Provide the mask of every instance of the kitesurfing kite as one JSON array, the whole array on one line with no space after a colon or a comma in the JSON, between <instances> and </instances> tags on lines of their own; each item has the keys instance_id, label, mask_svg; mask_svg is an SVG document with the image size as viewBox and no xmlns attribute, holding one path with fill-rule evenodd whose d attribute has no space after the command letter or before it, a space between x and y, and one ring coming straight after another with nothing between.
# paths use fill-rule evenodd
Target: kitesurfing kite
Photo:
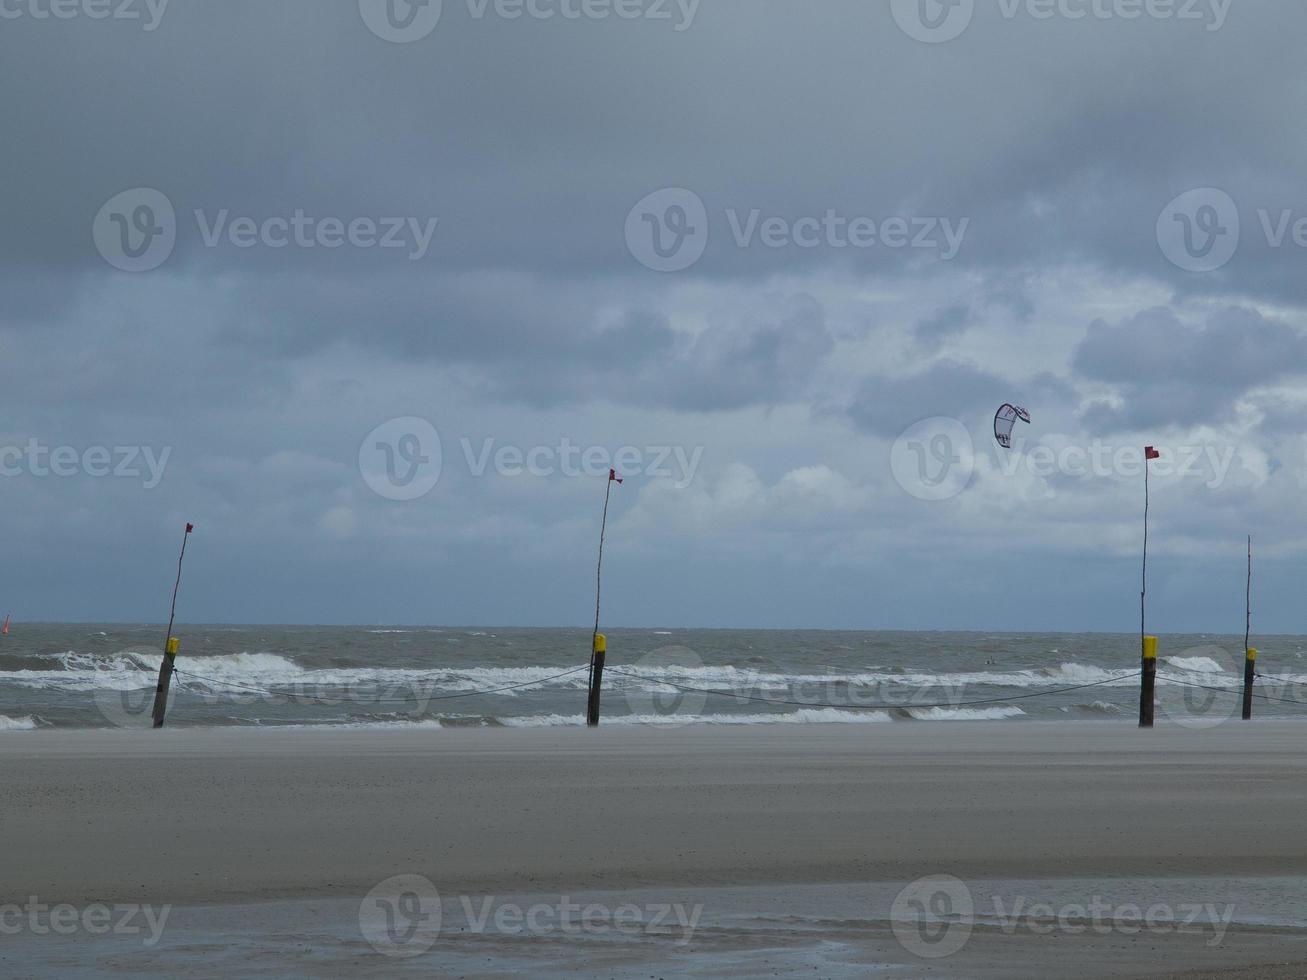
<instances>
[{"instance_id":1,"label":"kitesurfing kite","mask_svg":"<svg viewBox=\"0 0 1307 980\"><path fill-rule=\"evenodd\" d=\"M1024 409L1006 402L998 409L994 421L994 433L999 445L1006 449L1011 449L1012 433L1018 419L1027 424L1031 423L1031 415Z\"/></svg>"}]
</instances>

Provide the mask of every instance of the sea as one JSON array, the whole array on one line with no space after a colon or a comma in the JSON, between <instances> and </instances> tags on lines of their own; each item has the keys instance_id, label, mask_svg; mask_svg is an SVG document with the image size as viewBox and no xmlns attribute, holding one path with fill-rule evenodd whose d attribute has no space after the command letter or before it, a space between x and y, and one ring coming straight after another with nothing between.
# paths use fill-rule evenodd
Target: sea
<instances>
[{"instance_id":1,"label":"sea","mask_svg":"<svg viewBox=\"0 0 1307 980\"><path fill-rule=\"evenodd\" d=\"M1137 721L1140 695L1140 643L1138 635L656 629L609 629L600 703L602 725L665 725L869 724L1069 720ZM182 625L174 629L181 642L165 718L174 726L457 728L573 726L585 725L591 633L588 629L456 627ZM0 737L48 729L148 727L166 632L159 624L17 624L0 639ZM1244 669L1243 636L1195 635L1162 636L1156 692L1157 722L1208 728L1239 718ZM1307 636L1259 637L1254 715L1307 718Z\"/></svg>"}]
</instances>

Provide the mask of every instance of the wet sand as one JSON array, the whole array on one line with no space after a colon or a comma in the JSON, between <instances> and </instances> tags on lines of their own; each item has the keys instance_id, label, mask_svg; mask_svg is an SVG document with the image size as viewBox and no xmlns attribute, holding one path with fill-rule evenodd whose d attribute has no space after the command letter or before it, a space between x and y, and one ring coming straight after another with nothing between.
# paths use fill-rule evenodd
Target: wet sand
<instances>
[{"instance_id":1,"label":"wet sand","mask_svg":"<svg viewBox=\"0 0 1307 980\"><path fill-rule=\"evenodd\" d=\"M484 976L537 947L581 948L602 975L755 976L741 961L758 953L760 914L794 970L815 975L808 955L833 942L864 971L872 962L904 976L1034 975L1072 950L1102 947L1104 976L1154 975L1199 969L1307 970L1303 934L1285 911L1284 886L1307 873L1307 725L1291 722L1228 723L1206 731L1164 726L1144 734L1125 724L986 722L724 728L559 730L220 730L15 733L0 740L1 902L176 904L174 925L150 957L193 940L199 927L187 910L216 905L258 947L258 903L269 903L340 940L343 959L326 958L310 972L392 972L445 959L463 975L467 950L484 951ZM359 903L378 883L395 875L422 875L453 908L460 896L608 894L610 902L731 887L733 897L701 902L709 916L688 950L647 935L624 950L568 935L477 935L458 946L448 928L425 958L371 960L356 923ZM1071 902L1084 879L1105 879L1108 892L1179 904L1171 886L1139 887L1160 879L1195 878L1211 902L1235 905L1234 923L1218 948L1204 935L1026 930L979 923L964 950L943 960L918 957L887 930L893 898L907 882L928 874L956 877L977 893L1026 894L1012 882L1046 879L1053 894ZM812 884L866 887L810 915L776 928L789 896ZM40 944L6 941L6 949L73 956L62 972L75 976L76 950L96 950L87 938ZM1274 875L1282 884L1274 902L1246 882ZM665 953L684 966L682 973L657 970ZM1094 975L1092 962L1076 962L1077 975ZM779 960L767 973L788 976Z\"/></svg>"}]
</instances>

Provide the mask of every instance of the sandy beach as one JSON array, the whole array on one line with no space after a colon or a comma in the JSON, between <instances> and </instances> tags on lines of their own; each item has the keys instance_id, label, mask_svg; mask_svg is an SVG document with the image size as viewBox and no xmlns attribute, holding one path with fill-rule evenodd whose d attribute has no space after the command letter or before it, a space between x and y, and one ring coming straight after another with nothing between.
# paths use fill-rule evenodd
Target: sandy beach
<instances>
[{"instance_id":1,"label":"sandy beach","mask_svg":"<svg viewBox=\"0 0 1307 980\"><path fill-rule=\"evenodd\" d=\"M112 946L134 970L175 971L188 944L213 941L221 922L245 936L239 947L275 974L298 960L268 936L320 932L311 973L389 973L402 969L494 976L543 949L593 941L555 928L473 928L487 896L514 909L604 896L603 908L701 908L691 937L633 928L639 941L602 945L584 961L595 975L757 976L759 950L772 950L767 975L837 975L837 965L903 976L1042 975L1076 949L1089 956L1077 975L1141 976L1202 970L1213 976L1290 976L1307 969L1301 882L1306 878L1307 726L1291 722L1229 723L1206 731L1164 726L1144 734L1126 723L955 723L951 724L439 731L189 730L16 733L0 741L0 820L5 828L0 903L136 903L173 906L172 923L146 954L132 936L95 947L88 937L6 935L6 973L61 963L69 976L84 959ZM392 876L420 876L438 889L446 926L421 957L377 955L359 932L359 902ZM944 957L915 955L892 926L904 888L925 875L959 880L976 909L964 947ZM1195 928L1130 930L1131 912L1161 904ZM1106 912L1092 912L1089 893L1102 896ZM935 909L949 922L958 908Z\"/></svg>"}]
</instances>

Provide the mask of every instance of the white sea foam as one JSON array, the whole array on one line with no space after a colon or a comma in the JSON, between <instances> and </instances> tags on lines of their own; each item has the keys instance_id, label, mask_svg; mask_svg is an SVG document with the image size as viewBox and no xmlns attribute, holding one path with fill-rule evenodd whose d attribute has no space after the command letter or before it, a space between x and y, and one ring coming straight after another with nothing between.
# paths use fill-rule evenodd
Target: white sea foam
<instances>
[{"instance_id":1,"label":"white sea foam","mask_svg":"<svg viewBox=\"0 0 1307 980\"><path fill-rule=\"evenodd\" d=\"M890 670L875 667L855 673L840 672L787 674L727 666L700 666L692 667L637 664L617 667L610 672L615 683L622 681L635 682L632 673L648 682L666 681L685 685L746 691L751 690L783 690L799 685L893 686L911 688L989 686L1029 689L1101 683L1105 686L1137 683L1137 669L1114 670L1073 662L1064 663L1055 667L1009 671L930 672L918 669Z\"/></svg>"},{"instance_id":2,"label":"white sea foam","mask_svg":"<svg viewBox=\"0 0 1307 980\"><path fill-rule=\"evenodd\" d=\"M1189 657L1168 657L1164 658L1167 665L1178 670L1196 673L1215 674L1223 674L1228 672L1227 668L1211 658L1203 656L1193 656Z\"/></svg>"},{"instance_id":3,"label":"white sea foam","mask_svg":"<svg viewBox=\"0 0 1307 980\"><path fill-rule=\"evenodd\" d=\"M427 669L381 668L306 668L285 657L271 653L245 653L187 658L184 651L177 664L183 685L190 674L200 684L211 681L215 687L228 684L251 688L376 691L379 687L391 692L399 688L417 696L425 692L458 693L540 683L547 687L585 689L587 677L583 671L556 678L567 667L443 667ZM81 654L72 651L50 656L59 669L0 672L0 681L34 688L55 687L70 691L123 690L152 685L158 673L159 652L147 650L110 655ZM516 696L517 691L505 691L503 696Z\"/></svg>"},{"instance_id":4,"label":"white sea foam","mask_svg":"<svg viewBox=\"0 0 1307 980\"><path fill-rule=\"evenodd\" d=\"M995 720L1024 716L1026 712L1016 706L999 706L999 707L947 709L949 708L907 709L910 716L919 720L946 721Z\"/></svg>"},{"instance_id":5,"label":"white sea foam","mask_svg":"<svg viewBox=\"0 0 1307 980\"><path fill-rule=\"evenodd\" d=\"M892 722L890 715L880 711L847 711L829 708L803 709L786 713L738 714L669 715L646 714L604 717L603 725L653 725L658 726L789 724L859 724ZM578 714L568 715L551 714L543 715L501 718L501 723L508 727L543 727L584 725L586 719Z\"/></svg>"},{"instance_id":6,"label":"white sea foam","mask_svg":"<svg viewBox=\"0 0 1307 980\"><path fill-rule=\"evenodd\" d=\"M1047 668L1010 671L930 672L918 669L893 670L874 666L852 674L834 671L791 674L731 666L684 666L637 663L615 667L605 675L606 686L616 690L675 691L668 683L744 694L791 693L803 688L803 700L840 700L839 686L903 690L958 689L982 686L1033 690L1100 683L1107 687L1136 684L1134 670L1114 670L1073 662ZM382 689L389 694L471 693L520 685L538 685L499 693L508 698L543 689L583 690L587 684L584 670L558 678L562 666L393 668L379 667L305 667L282 655L265 652L187 657L184 651L178 663L183 685L190 675L210 680L215 688L225 684L248 688L357 692L362 696ZM151 686L158 672L159 652L146 648L111 655L68 652L48 656L50 669L0 672L0 682L35 688L53 687L71 691L122 690ZM1220 669L1213 660L1199 658L1174 658L1169 663L1180 670Z\"/></svg>"},{"instance_id":7,"label":"white sea foam","mask_svg":"<svg viewBox=\"0 0 1307 980\"><path fill-rule=\"evenodd\" d=\"M9 731L32 730L37 727L35 720L30 716L18 718L0 715L0 732Z\"/></svg>"}]
</instances>

